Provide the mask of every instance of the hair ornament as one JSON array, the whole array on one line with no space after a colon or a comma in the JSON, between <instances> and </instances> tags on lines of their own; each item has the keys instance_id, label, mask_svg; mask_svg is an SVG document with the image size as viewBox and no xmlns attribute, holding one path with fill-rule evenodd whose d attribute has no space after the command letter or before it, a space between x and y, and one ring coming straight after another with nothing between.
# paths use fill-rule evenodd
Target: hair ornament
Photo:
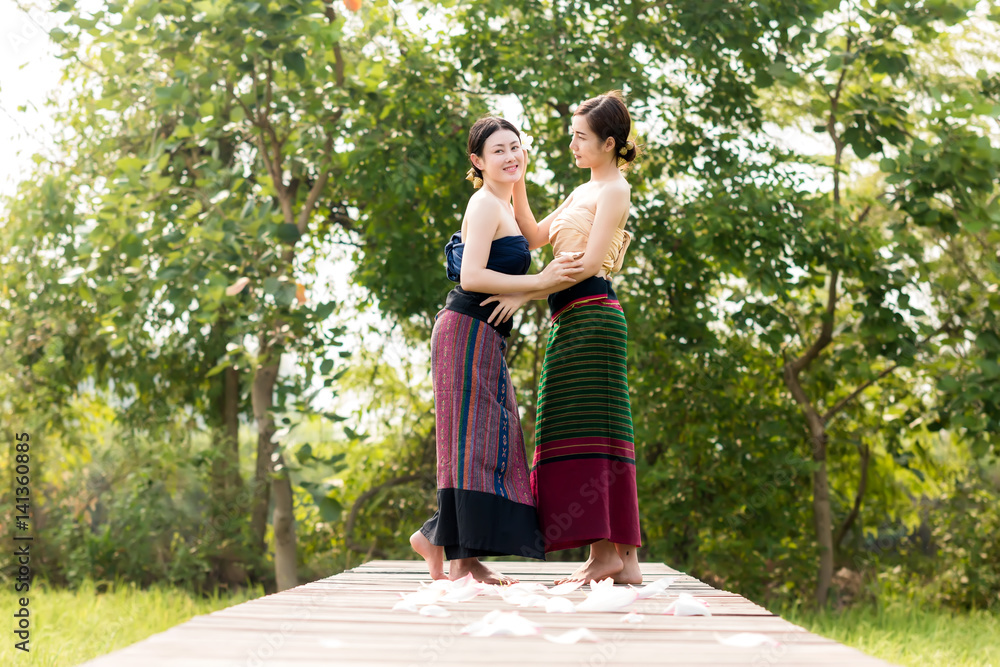
<instances>
[{"instance_id":1,"label":"hair ornament","mask_svg":"<svg viewBox=\"0 0 1000 667\"><path fill-rule=\"evenodd\" d=\"M483 185L483 180L476 172L474 168L470 168L466 175L466 180L473 182L474 189L480 189Z\"/></svg>"},{"instance_id":2,"label":"hair ornament","mask_svg":"<svg viewBox=\"0 0 1000 667\"><path fill-rule=\"evenodd\" d=\"M627 140L624 146L618 151L621 156L625 156L627 153L635 148L635 143L631 140Z\"/></svg>"}]
</instances>

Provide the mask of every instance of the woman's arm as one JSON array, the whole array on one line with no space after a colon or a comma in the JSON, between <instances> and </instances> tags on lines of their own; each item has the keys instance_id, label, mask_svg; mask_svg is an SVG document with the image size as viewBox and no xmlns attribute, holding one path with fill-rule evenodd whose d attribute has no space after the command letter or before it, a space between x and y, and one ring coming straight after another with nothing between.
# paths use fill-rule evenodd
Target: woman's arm
<instances>
[{"instance_id":1,"label":"woman's arm","mask_svg":"<svg viewBox=\"0 0 1000 667\"><path fill-rule=\"evenodd\" d=\"M616 228L627 214L630 204L630 189L625 182L606 185L598 195L594 222L588 240L587 248L582 257L582 267L579 272L571 275L578 281L597 275L600 271L610 248ZM531 300L545 298L550 294L566 288L556 285L513 293L499 293L483 301L481 305L497 303L490 320L503 321L510 318L516 310ZM552 262L577 256L581 253L566 253Z\"/></svg>"},{"instance_id":2,"label":"woman's arm","mask_svg":"<svg viewBox=\"0 0 1000 667\"><path fill-rule=\"evenodd\" d=\"M544 299L550 294L566 289L565 285L555 285L547 288L531 291L508 294L499 294L491 296L479 304L483 306L493 303L497 303L487 323L499 323L510 319L515 312L531 300ZM575 260L584 253L567 253ZM577 273L572 275L577 278Z\"/></svg>"},{"instance_id":3,"label":"woman's arm","mask_svg":"<svg viewBox=\"0 0 1000 667\"><path fill-rule=\"evenodd\" d=\"M529 242L529 248L533 250L549 244L549 230L552 222L555 218L572 200L572 194L556 209L543 219L541 223L537 223L527 198L525 181L524 177L514 185L513 200L515 219L521 232Z\"/></svg>"},{"instance_id":4,"label":"woman's arm","mask_svg":"<svg viewBox=\"0 0 1000 667\"><path fill-rule=\"evenodd\" d=\"M466 211L466 219L463 237L465 244L463 255L460 283L463 290L495 294L532 291L558 286L562 289L576 282L576 278L569 275L581 271L582 265L578 259L567 256L552 262L540 273L528 275L512 275L486 269L493 239L499 226L502 210L499 200L491 197L472 197Z\"/></svg>"}]
</instances>

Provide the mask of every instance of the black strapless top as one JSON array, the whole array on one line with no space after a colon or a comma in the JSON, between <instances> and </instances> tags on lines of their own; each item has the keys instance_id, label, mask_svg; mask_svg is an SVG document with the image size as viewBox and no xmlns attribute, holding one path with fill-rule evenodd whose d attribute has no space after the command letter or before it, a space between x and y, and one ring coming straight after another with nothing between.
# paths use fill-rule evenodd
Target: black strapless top
<instances>
[{"instance_id":1,"label":"black strapless top","mask_svg":"<svg viewBox=\"0 0 1000 667\"><path fill-rule=\"evenodd\" d=\"M528 241L522 235L513 235L493 240L486 268L491 270L510 275L525 275L530 267L531 261ZM481 302L493 295L467 291L457 286L448 295L444 309L461 313L486 322L496 307L495 302L481 307ZM461 232L455 232L445 248L447 277L454 282L460 282L462 258L465 244L461 239ZM509 337L513 324L512 318L506 322L490 324L502 336Z\"/></svg>"},{"instance_id":2,"label":"black strapless top","mask_svg":"<svg viewBox=\"0 0 1000 667\"><path fill-rule=\"evenodd\" d=\"M511 275L525 275L530 267L530 256L529 245L525 237L518 235L502 237L492 241L486 268L495 271ZM461 231L454 233L445 248L447 276L452 282L460 282L461 267L465 244L461 239Z\"/></svg>"}]
</instances>

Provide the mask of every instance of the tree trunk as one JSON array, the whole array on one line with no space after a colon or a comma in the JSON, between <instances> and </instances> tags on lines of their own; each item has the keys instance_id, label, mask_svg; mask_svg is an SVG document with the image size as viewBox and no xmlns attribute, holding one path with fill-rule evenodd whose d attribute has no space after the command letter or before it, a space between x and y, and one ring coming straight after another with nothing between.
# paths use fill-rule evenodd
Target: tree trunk
<instances>
[{"instance_id":1,"label":"tree trunk","mask_svg":"<svg viewBox=\"0 0 1000 667\"><path fill-rule=\"evenodd\" d=\"M819 548L819 569L815 594L817 604L822 608L826 603L833 575L834 558L833 541L833 524L826 464L826 452L827 436L824 425L814 413L808 421L818 423L818 430L812 425L810 426L813 452L813 461L818 465L813 474L813 504L815 529Z\"/></svg>"},{"instance_id":2,"label":"tree trunk","mask_svg":"<svg viewBox=\"0 0 1000 667\"><path fill-rule=\"evenodd\" d=\"M270 351L261 335L261 352L260 357L265 362L258 366L254 375L251 393L253 411L258 430L257 457L252 498L251 529L254 543L260 553L264 552L268 508L270 500L271 480L273 465L271 458L274 448L272 437L275 430L271 408L273 404L273 393L280 361L280 355L273 359L270 358Z\"/></svg>"},{"instance_id":3,"label":"tree trunk","mask_svg":"<svg viewBox=\"0 0 1000 667\"><path fill-rule=\"evenodd\" d=\"M825 606L833 576L834 555L833 546L833 524L826 464L826 456L828 439L823 418L815 410L801 385L793 367L786 365L784 374L785 382L802 409L809 430L813 462L817 465L813 475L813 499L814 525L819 551L819 568L815 593L816 602L820 606Z\"/></svg>"},{"instance_id":4,"label":"tree trunk","mask_svg":"<svg viewBox=\"0 0 1000 667\"><path fill-rule=\"evenodd\" d=\"M859 514L861 505L866 491L868 470L870 458L870 449L867 445L863 446L859 445L858 449L860 457L860 477L853 507L837 532L833 542L835 548L839 548L844 538Z\"/></svg>"},{"instance_id":5,"label":"tree trunk","mask_svg":"<svg viewBox=\"0 0 1000 667\"><path fill-rule=\"evenodd\" d=\"M210 521L216 532L216 544L229 544L215 555L218 580L226 584L235 585L245 581L247 574L243 555L233 539L238 537L242 520L234 521L234 517L244 516L247 503L241 492L243 486L240 471L238 437L240 406L240 373L233 367L227 367L216 379L218 392L214 401L211 419L213 424L214 454L212 461L210 490L211 498Z\"/></svg>"},{"instance_id":6,"label":"tree trunk","mask_svg":"<svg viewBox=\"0 0 1000 667\"><path fill-rule=\"evenodd\" d=\"M233 511L229 506L238 495L241 484L239 465L238 431L239 425L239 373L234 367L228 367L218 376L219 390L215 404L215 413L212 420L219 419L215 432L216 450L212 466L212 492L218 508L225 513Z\"/></svg>"},{"instance_id":7,"label":"tree trunk","mask_svg":"<svg viewBox=\"0 0 1000 667\"><path fill-rule=\"evenodd\" d=\"M235 367L229 367L223 372L224 378L223 429L224 439L222 449L226 456L229 464L226 485L229 498L237 497L242 485L238 436L239 428L240 398L240 373Z\"/></svg>"},{"instance_id":8,"label":"tree trunk","mask_svg":"<svg viewBox=\"0 0 1000 667\"><path fill-rule=\"evenodd\" d=\"M280 471L272 476L272 481L275 504L273 515L273 525L275 540L275 569L277 590L282 591L297 586L297 556L292 489L290 479L283 458L279 456Z\"/></svg>"},{"instance_id":9,"label":"tree trunk","mask_svg":"<svg viewBox=\"0 0 1000 667\"><path fill-rule=\"evenodd\" d=\"M260 358L265 361L257 368L251 392L255 419L258 427L258 443L253 506L251 525L256 544L263 553L270 493L273 487L275 502L273 521L275 540L275 572L278 591L297 586L296 567L297 563L294 524L293 498L290 478L283 463L279 467L276 475L275 463L272 459L275 448L272 438L275 430L271 411L275 386L282 354L274 354L266 345L262 335Z\"/></svg>"}]
</instances>

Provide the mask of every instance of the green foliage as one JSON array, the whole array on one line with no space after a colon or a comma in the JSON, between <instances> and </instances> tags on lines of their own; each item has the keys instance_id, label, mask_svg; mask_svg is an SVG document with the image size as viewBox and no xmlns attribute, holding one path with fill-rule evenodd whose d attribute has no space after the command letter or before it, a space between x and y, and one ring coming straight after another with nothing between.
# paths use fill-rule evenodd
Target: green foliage
<instances>
[{"instance_id":1,"label":"green foliage","mask_svg":"<svg viewBox=\"0 0 1000 667\"><path fill-rule=\"evenodd\" d=\"M672 331L657 347L640 349L631 386L634 398L640 497L648 559L667 561L718 584L757 597L804 593L808 587L807 569L812 541L808 511L808 481L812 468L799 441L789 438L784 424L795 418L774 388L772 361L748 345L739 347L731 339L725 348L714 340L684 345ZM630 329L655 329L664 324L662 311Z\"/></svg>"},{"instance_id":2,"label":"green foliage","mask_svg":"<svg viewBox=\"0 0 1000 667\"><path fill-rule=\"evenodd\" d=\"M932 531L933 542L939 549L938 562L946 565L929 573L931 590L949 605L966 608L995 609L1000 603L1000 573L994 565L1000 561L1000 544L996 538L1000 533L1000 517L997 512L996 500L1000 492L995 471L992 484L976 477L958 482L952 493L941 501L941 507L936 514Z\"/></svg>"},{"instance_id":3,"label":"green foliage","mask_svg":"<svg viewBox=\"0 0 1000 667\"><path fill-rule=\"evenodd\" d=\"M76 587L86 581L129 581L145 586L160 582L201 591L225 585L224 569L233 561L253 565L258 557L244 549L245 520L229 520L245 513L246 507L213 508L210 496L212 447L208 435L191 435L188 424L178 423L159 433L162 440L140 431L124 429L113 422L113 412L100 402L76 401L69 417L76 425L75 438L36 440L33 469L35 528L40 548L32 565L35 572L52 583ZM13 464L8 457L0 467L10 476ZM3 499L12 500L8 490Z\"/></svg>"},{"instance_id":4,"label":"green foliage","mask_svg":"<svg viewBox=\"0 0 1000 667\"><path fill-rule=\"evenodd\" d=\"M1000 492L995 465L990 470L972 462L969 472L962 471L936 495L928 495L921 500L918 521L882 526L850 552L852 566L865 575L866 596L886 603L895 602L916 606L982 609L996 609L1000 602L1000 579L993 564L999 556L996 537L1000 524L995 508L997 496Z\"/></svg>"}]
</instances>

